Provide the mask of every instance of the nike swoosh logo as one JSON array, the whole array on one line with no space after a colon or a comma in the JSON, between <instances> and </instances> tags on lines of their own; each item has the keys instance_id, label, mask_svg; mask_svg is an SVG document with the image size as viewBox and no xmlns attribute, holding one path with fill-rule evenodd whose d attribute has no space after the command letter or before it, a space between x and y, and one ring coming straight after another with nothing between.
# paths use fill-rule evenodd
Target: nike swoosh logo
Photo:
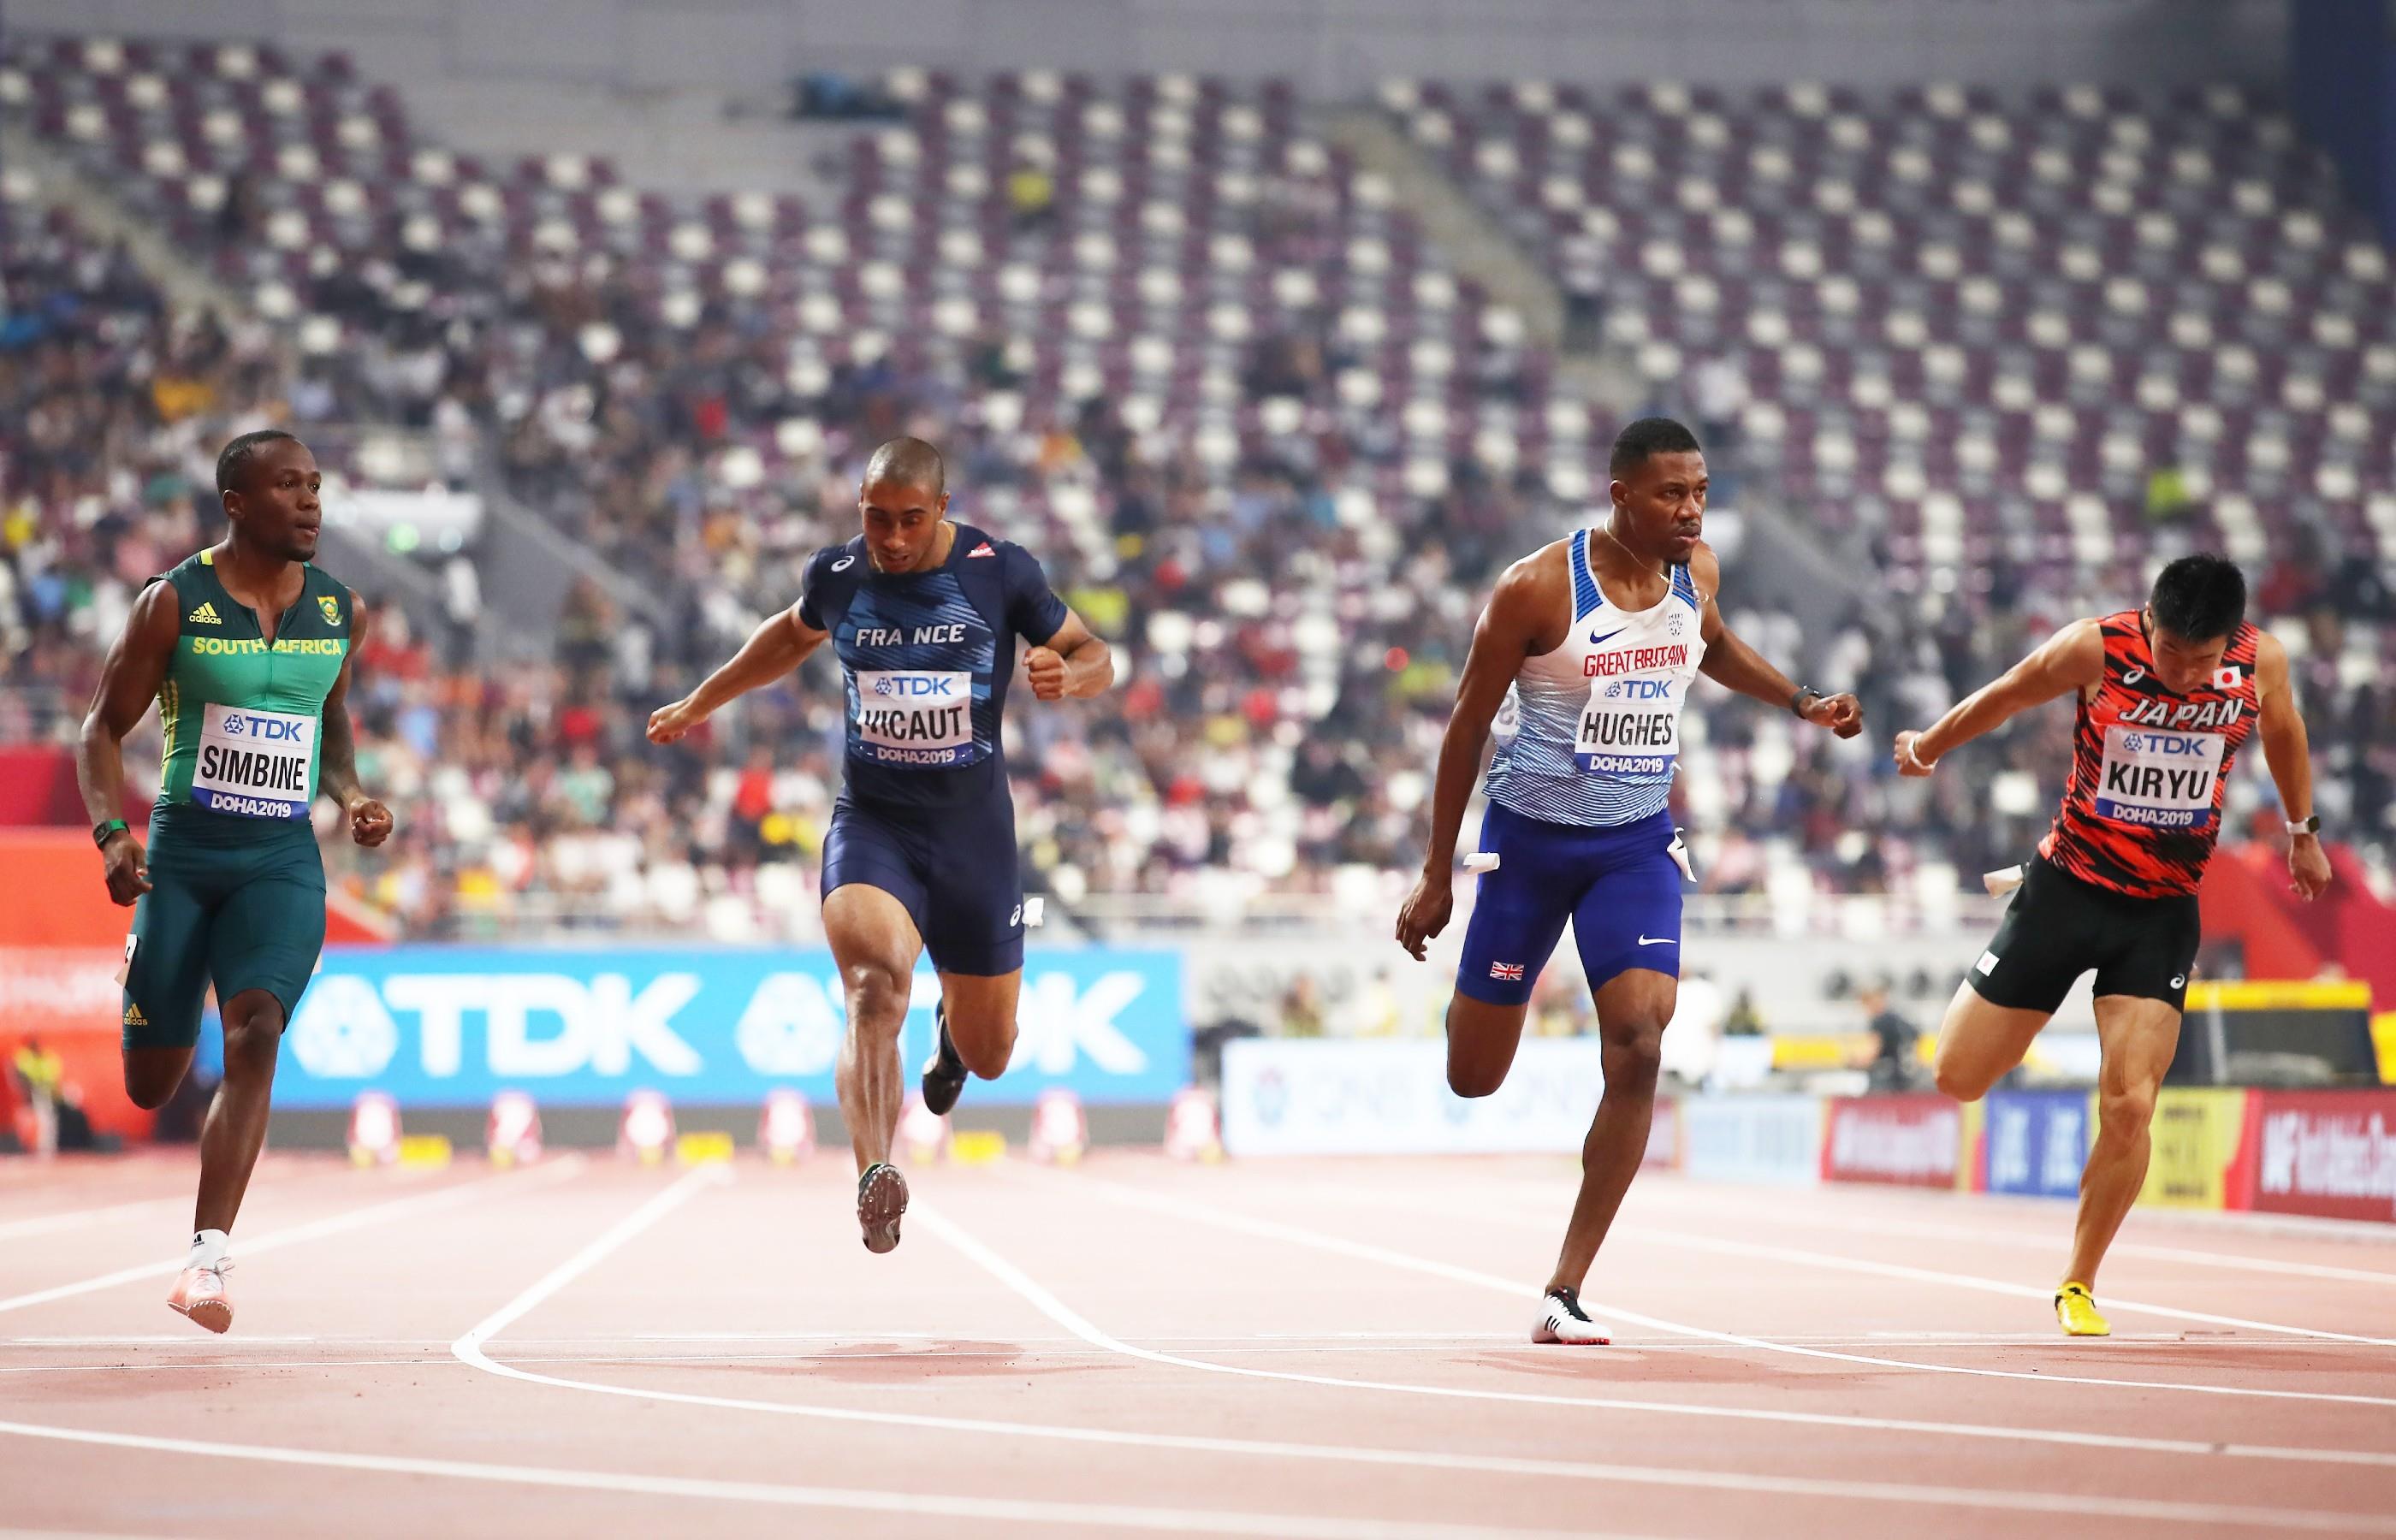
<instances>
[{"instance_id":1,"label":"nike swoosh logo","mask_svg":"<svg viewBox=\"0 0 2396 1540\"><path fill-rule=\"evenodd\" d=\"M1594 645L1600 644L1615 636L1619 634L1624 628L1617 628L1616 631L1608 632L1602 636L1592 633L1590 639L1590 644Z\"/></svg>"},{"instance_id":2,"label":"nike swoosh logo","mask_svg":"<svg viewBox=\"0 0 2396 1540\"><path fill-rule=\"evenodd\" d=\"M1643 934L1638 938L1638 943L1643 946L1662 944L1669 945L1677 945L1677 939L1661 937L1652 938L1646 936Z\"/></svg>"}]
</instances>

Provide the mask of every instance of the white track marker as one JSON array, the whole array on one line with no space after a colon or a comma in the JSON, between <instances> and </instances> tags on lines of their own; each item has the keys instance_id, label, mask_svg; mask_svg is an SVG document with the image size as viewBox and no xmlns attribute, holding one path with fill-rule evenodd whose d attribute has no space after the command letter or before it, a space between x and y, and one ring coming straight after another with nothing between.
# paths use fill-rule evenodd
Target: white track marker
<instances>
[{"instance_id":1,"label":"white track marker","mask_svg":"<svg viewBox=\"0 0 2396 1540\"><path fill-rule=\"evenodd\" d=\"M287 1246L385 1222L397 1216L434 1211L483 1195L496 1184L512 1183L525 1187L545 1186L581 1171L582 1158L571 1156L539 1166L491 1175L345 1212L260 1236L240 1240L233 1248L236 1259L244 1259ZM128 1268L74 1282L0 1300L1 1313L145 1280L174 1277L184 1266L180 1255L170 1261Z\"/></svg>"},{"instance_id":2,"label":"white track marker","mask_svg":"<svg viewBox=\"0 0 2396 1540\"><path fill-rule=\"evenodd\" d=\"M694 1166L670 1186L656 1194L451 1345L452 1354L475 1367L495 1368L483 1354L481 1346L693 1196L700 1186L720 1184L730 1180L730 1168L717 1163Z\"/></svg>"},{"instance_id":3,"label":"white track marker","mask_svg":"<svg viewBox=\"0 0 2396 1540\"><path fill-rule=\"evenodd\" d=\"M1590 1532L1514 1529L1323 1518L1248 1512L972 1497L654 1476L197 1440L0 1422L0 1434L137 1451L405 1476L432 1477L569 1490L1049 1526L1095 1526L1119 1530L1271 1537L1302 1540L1462 1540L1482 1535L1547 1537L1586 1536Z\"/></svg>"},{"instance_id":4,"label":"white track marker","mask_svg":"<svg viewBox=\"0 0 2396 1540\"><path fill-rule=\"evenodd\" d=\"M191 1199L186 1196L158 1198L64 1213L60 1213L0 1222L0 1241L85 1227L180 1204L188 1207Z\"/></svg>"},{"instance_id":5,"label":"white track marker","mask_svg":"<svg viewBox=\"0 0 2396 1540\"><path fill-rule=\"evenodd\" d=\"M1977 1377L2233 1397L2396 1407L2396 1398L2038 1373L1925 1362L1848 1353L1694 1326L1583 1300L1583 1307L1594 1316L1668 1333L1772 1352L1870 1366ZM1378 1265L1419 1272L1536 1301L1540 1292L1520 1281L1364 1242L1326 1236L1271 1221L1257 1219L1189 1200L1166 1197L1081 1174L1054 1173L1041 1167L1039 1175L1018 1179L1071 1181L1118 1202L1267 1239L1355 1257ZM2064 1441L2083 1441L2094 1436L2070 1434Z\"/></svg>"},{"instance_id":6,"label":"white track marker","mask_svg":"<svg viewBox=\"0 0 2396 1540\"><path fill-rule=\"evenodd\" d=\"M486 1332L460 1360L499 1376L570 1391L673 1405L702 1407L852 1424L1185 1453L1567 1479L1614 1479L1618 1467L1438 1451L1369 1449L945 1416L726 1397L561 1377L491 1360L484 1349L492 1334ZM1458 1392L1465 1399L1688 1415L1882 1432L1916 1432L1987 1440L2191 1455L2274 1459L2337 1465L2396 1466L2396 1456L2333 1450L2290 1449L2116 1435L2082 1435L2027 1429L1816 1414L1501 1392ZM1685 1478L1690 1484L1719 1488L1722 1480L1712 1472L1696 1472ZM1621 1478L1654 1482L1670 1479L1641 1468ZM621 1224L611 1234L616 1245L632 1238ZM1229 1369L1281 1380L1302 1377ZM2328 1516L2332 1528L2346 1527L2341 1516ZM1359 1382L1325 1379L1319 1383L1346 1387ZM581 1259L586 1268L600 1258L587 1255ZM1192 1361L1191 1367L1222 1368Z\"/></svg>"},{"instance_id":7,"label":"white track marker","mask_svg":"<svg viewBox=\"0 0 2396 1540\"><path fill-rule=\"evenodd\" d=\"M2108 1251L2108 1256L2134 1256L2222 1268L2396 1287L2396 1272L2253 1256L2144 1242L2117 1241ZM1807 1223L1853 1232L2054 1250L2061 1246L2057 1237L1957 1225L1880 1220L1838 1215L1808 1216Z\"/></svg>"},{"instance_id":8,"label":"white track marker","mask_svg":"<svg viewBox=\"0 0 2396 1540\"><path fill-rule=\"evenodd\" d=\"M1757 1242L1733 1241L1644 1226L1632 1226L1629 1234L1702 1251L1966 1288L2017 1297L2050 1301L2054 1289L1986 1278ZM2324 1341L2378 1347L2396 1346L2396 1340L2274 1323L2132 1301L2110 1293L2103 1297L2106 1311L2146 1315ZM1504 1211L1497 1215L1518 1225L1535 1223L1529 1216Z\"/></svg>"},{"instance_id":9,"label":"white track marker","mask_svg":"<svg viewBox=\"0 0 2396 1540\"><path fill-rule=\"evenodd\" d=\"M1586 1467L1592 1479L1714 1491L2147 1520L2167 1522L2219 1523L2357 1533L2396 1533L2396 1520L2376 1514L2354 1514L1992 1489L1946 1487L1644 1467ZM1457 1387L1383 1384L1248 1368L1153 1352L1122 1342L1095 1326L1030 1277L939 1214L919 1202L912 1210L917 1220L1052 1320L1091 1342L1129 1358L1214 1374L1322 1386L1473 1399L1574 1404L1576 1399L1477 1391ZM2195 1452L2192 1440L2153 1440L2180 1446L2178 1452ZM1882 1419L1856 1418L1836 1421L1888 1427ZM2209 1453L2225 1453L2223 1446L2207 1444ZM2083 1446L2096 1440L2070 1438Z\"/></svg>"}]
</instances>

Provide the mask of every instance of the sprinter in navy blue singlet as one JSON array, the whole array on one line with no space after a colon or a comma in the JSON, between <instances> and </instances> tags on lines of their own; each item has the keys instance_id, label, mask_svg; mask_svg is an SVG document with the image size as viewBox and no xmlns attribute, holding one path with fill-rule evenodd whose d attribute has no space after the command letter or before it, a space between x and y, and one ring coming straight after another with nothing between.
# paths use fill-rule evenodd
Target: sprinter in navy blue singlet
<instances>
[{"instance_id":1,"label":"sprinter in navy blue singlet","mask_svg":"<svg viewBox=\"0 0 2396 1540\"><path fill-rule=\"evenodd\" d=\"M960 523L946 564L927 573L885 574L874 569L863 538L817 553L805 569L797 613L802 623L830 635L845 674L846 754L844 785L824 848L822 891L827 896L850 881L866 883L890 893L907 908L938 971L983 976L1013 974L1022 962L1022 899L1001 724L1018 638L1038 648L1056 636L1070 613L1028 551Z\"/></svg>"},{"instance_id":2,"label":"sprinter in navy blue singlet","mask_svg":"<svg viewBox=\"0 0 2396 1540\"><path fill-rule=\"evenodd\" d=\"M1005 1070L1014 1048L1026 917L1002 737L1004 708L1021 641L1024 677L1041 700L1098 696L1113 679L1109 650L1051 590L1038 562L1020 547L945 517L949 499L940 454L923 440L897 439L874 451L859 491L861 535L808 561L796 604L763 623L738 654L689 696L652 714L649 737L670 744L737 696L781 678L829 640L843 669L845 750L843 785L824 845L821 882L825 932L843 976L849 1022L836 1079L859 1171L858 1212L866 1247L878 1253L895 1248L908 1196L905 1177L887 1162L906 1092L899 1047L918 956L927 950L941 982L934 1052L920 1079L927 1109L943 1115L955 1104L969 1072L992 1080Z\"/></svg>"}]
</instances>

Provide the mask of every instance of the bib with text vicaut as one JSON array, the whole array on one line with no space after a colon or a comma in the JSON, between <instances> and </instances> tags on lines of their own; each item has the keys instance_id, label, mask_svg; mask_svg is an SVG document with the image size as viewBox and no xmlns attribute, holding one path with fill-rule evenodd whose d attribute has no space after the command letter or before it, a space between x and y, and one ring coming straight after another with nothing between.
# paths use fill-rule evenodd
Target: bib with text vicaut
<instances>
[{"instance_id":1,"label":"bib with text vicaut","mask_svg":"<svg viewBox=\"0 0 2396 1540\"><path fill-rule=\"evenodd\" d=\"M260 818L298 819L308 816L318 721L311 717L210 703L206 706L192 784L193 802L219 812Z\"/></svg>"},{"instance_id":2,"label":"bib with text vicaut","mask_svg":"<svg viewBox=\"0 0 2396 1540\"><path fill-rule=\"evenodd\" d=\"M2105 729L2103 754L2093 807L2101 817L2159 829L2202 829L2213 822L2215 785L2223 763L2225 739L2216 733L2184 733L2113 725Z\"/></svg>"},{"instance_id":3,"label":"bib with text vicaut","mask_svg":"<svg viewBox=\"0 0 2396 1540\"><path fill-rule=\"evenodd\" d=\"M881 763L916 766L951 765L969 761L973 745L973 676L969 671L859 670L854 674L855 719L863 753Z\"/></svg>"}]
</instances>

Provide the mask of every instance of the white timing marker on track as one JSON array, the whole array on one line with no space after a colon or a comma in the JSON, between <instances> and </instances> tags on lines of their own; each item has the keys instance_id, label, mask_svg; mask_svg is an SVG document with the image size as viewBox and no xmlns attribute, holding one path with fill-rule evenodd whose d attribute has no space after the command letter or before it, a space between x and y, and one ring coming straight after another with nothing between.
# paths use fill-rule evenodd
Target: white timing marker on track
<instances>
[{"instance_id":1,"label":"white timing marker on track","mask_svg":"<svg viewBox=\"0 0 2396 1540\"><path fill-rule=\"evenodd\" d=\"M1671 1321L1583 1299L1583 1308L1599 1319L1638 1325L1670 1334L1783 1354L1874 1367L1976 1377L2220 1396L2396 1407L2396 1398L2028 1372L1884 1358L1803 1346ZM1192 1201L1148 1193L1094 1177L1041 1171L1036 1178L1015 1172L1009 1179L1077 1182L1115 1201L1248 1234L1431 1275L1536 1301L1540 1292L1516 1281L1367 1243L1326 1236L1271 1221L1256 1219ZM2084 1441L2092 1435L2070 1435L2063 1441Z\"/></svg>"},{"instance_id":2,"label":"white timing marker on track","mask_svg":"<svg viewBox=\"0 0 2396 1540\"><path fill-rule=\"evenodd\" d=\"M549 1185L579 1172L584 1164L579 1156L529 1170L491 1175L351 1210L262 1235L238 1239L233 1249L236 1261L291 1245L381 1223L404 1215L427 1213L482 1196L498 1184L512 1183L526 1187ZM182 1269L183 1260L180 1255L166 1262L128 1268L73 1282L0 1300L0 1312L20 1309L135 1281L174 1276Z\"/></svg>"},{"instance_id":3,"label":"white timing marker on track","mask_svg":"<svg viewBox=\"0 0 2396 1540\"><path fill-rule=\"evenodd\" d=\"M1108 1504L929 1495L922 1494L669 1477L174 1439L0 1421L0 1435L138 1451L413 1477L432 1477L558 1489L1045 1526L1095 1526L1116 1530L1269 1537L1284 1540L1468 1540L1475 1536L1521 1536L1542 1540L1589 1536L1593 1532L1513 1529ZM1599 1534L1595 1540L1633 1540L1630 1536Z\"/></svg>"}]
</instances>

